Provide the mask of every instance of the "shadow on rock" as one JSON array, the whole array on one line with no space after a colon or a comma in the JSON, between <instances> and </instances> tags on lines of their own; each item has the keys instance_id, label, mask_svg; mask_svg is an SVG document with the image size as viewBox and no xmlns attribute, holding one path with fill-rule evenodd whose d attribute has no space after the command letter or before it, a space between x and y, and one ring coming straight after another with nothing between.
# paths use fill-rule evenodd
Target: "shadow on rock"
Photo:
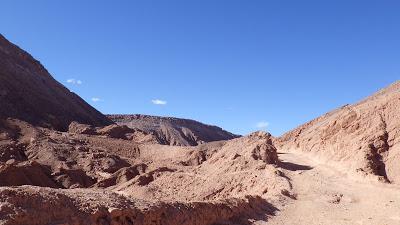
<instances>
[{"instance_id":1,"label":"shadow on rock","mask_svg":"<svg viewBox=\"0 0 400 225\"><path fill-rule=\"evenodd\" d=\"M278 166L286 170L293 171L302 171L309 170L313 169L313 167L306 165L296 164L294 163L281 161L281 162L278 163Z\"/></svg>"}]
</instances>

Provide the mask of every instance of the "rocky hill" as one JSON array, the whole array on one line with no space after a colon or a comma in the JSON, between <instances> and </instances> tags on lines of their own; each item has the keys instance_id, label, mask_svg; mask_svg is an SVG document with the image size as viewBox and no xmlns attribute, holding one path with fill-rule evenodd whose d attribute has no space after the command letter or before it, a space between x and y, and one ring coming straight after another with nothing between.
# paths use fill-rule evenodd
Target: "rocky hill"
<instances>
[{"instance_id":1,"label":"rocky hill","mask_svg":"<svg viewBox=\"0 0 400 225\"><path fill-rule=\"evenodd\" d=\"M180 224L185 225L240 224L247 225L256 220L268 220L277 209L266 199L271 198L283 201L291 199L291 184L278 167L279 162L276 149L272 144L271 136L266 133L257 133L241 138L218 127L207 125L191 120L136 115L132 116L111 116L119 125L100 113L51 77L44 67L30 55L0 36L0 224L14 225L29 224L94 224L98 225L113 224Z\"/></svg>"},{"instance_id":2,"label":"rocky hill","mask_svg":"<svg viewBox=\"0 0 400 225\"><path fill-rule=\"evenodd\" d=\"M278 141L282 148L310 152L333 164L338 163L344 164L348 168L361 174L373 174L379 176L381 179L396 183L400 183L400 109L400 82L396 82L388 87L365 99L353 105L346 105L311 121L283 135Z\"/></svg>"},{"instance_id":3,"label":"rocky hill","mask_svg":"<svg viewBox=\"0 0 400 225\"><path fill-rule=\"evenodd\" d=\"M193 120L168 117L151 116L138 114L134 115L108 115L108 118L120 125L126 125L131 128L141 130L155 135L161 144L184 146L193 146L208 142L224 140L228 140L239 137L239 136L226 131L219 127L204 124Z\"/></svg>"},{"instance_id":4,"label":"rocky hill","mask_svg":"<svg viewBox=\"0 0 400 225\"><path fill-rule=\"evenodd\" d=\"M111 124L111 121L84 101L77 95L71 92L53 78L43 66L29 54L7 40L4 36L0 35L0 118L5 118L9 117L21 119L35 125L55 128L61 130L66 130L69 124L73 121L99 126Z\"/></svg>"},{"instance_id":5,"label":"rocky hill","mask_svg":"<svg viewBox=\"0 0 400 225\"><path fill-rule=\"evenodd\" d=\"M186 224L190 225L233 224L247 224L256 218L266 220L276 209L265 199L269 197L284 198L291 190L291 186L284 174L278 168L278 156L269 134L265 133L256 133L233 140L207 143L197 146L172 146L153 144L138 145L134 141L97 134L85 134L55 131L47 128L34 127L25 122L14 119L7 119L3 124L4 130L0 130L0 206L0 223L12 225L27 224L47 224L54 221L64 224ZM58 210L52 210L55 205Z\"/></svg>"}]
</instances>

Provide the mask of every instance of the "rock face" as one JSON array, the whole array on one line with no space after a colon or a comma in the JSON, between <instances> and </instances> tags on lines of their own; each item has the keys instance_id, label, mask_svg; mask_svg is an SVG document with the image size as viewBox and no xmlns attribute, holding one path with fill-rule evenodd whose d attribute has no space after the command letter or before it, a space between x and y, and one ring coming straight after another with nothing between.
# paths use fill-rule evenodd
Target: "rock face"
<instances>
[{"instance_id":1,"label":"rock face","mask_svg":"<svg viewBox=\"0 0 400 225\"><path fill-rule=\"evenodd\" d=\"M136 114L138 115L108 115L109 118L120 125L126 125L131 128L141 130L147 133L150 133L157 137L157 138L161 144L183 146L195 146L204 143L213 141L228 140L239 137L239 136L228 132L219 127L203 124L193 120L165 117L142 115Z\"/></svg>"},{"instance_id":2,"label":"rock face","mask_svg":"<svg viewBox=\"0 0 400 225\"><path fill-rule=\"evenodd\" d=\"M74 190L74 191L24 186L15 188L0 188L0 224L9 225L15 225L28 224L32 225L55 224L76 225L84 224L89 225L182 225L206 225L225 224L250 225L249 218L266 219L271 215L277 210L262 198L249 196L244 199L230 199L223 201L212 202L172 203L153 203L137 199L122 196L111 192L101 191Z\"/></svg>"},{"instance_id":3,"label":"rock face","mask_svg":"<svg viewBox=\"0 0 400 225\"><path fill-rule=\"evenodd\" d=\"M171 201L175 200L184 201L202 201L226 199L231 197L242 198L248 195L266 198L271 196L280 195L281 191L290 187L286 178L282 177L278 167L278 157L276 149L272 144L269 133L260 132L239 138L227 141L213 142L191 147L148 145L140 147L141 154L139 163L144 163L146 167L141 166L142 170L135 169L131 180L121 183L114 182L125 173L125 171L120 171L111 177L113 181L107 180L103 183L115 184L112 190L139 198L147 197L145 199Z\"/></svg>"},{"instance_id":4,"label":"rock face","mask_svg":"<svg viewBox=\"0 0 400 225\"><path fill-rule=\"evenodd\" d=\"M11 186L32 185L46 187L58 188L59 187L50 177L50 170L39 164L35 162L29 163L18 163L20 164L13 163L9 163L9 160L6 165L0 168L0 186Z\"/></svg>"},{"instance_id":5,"label":"rock face","mask_svg":"<svg viewBox=\"0 0 400 225\"><path fill-rule=\"evenodd\" d=\"M6 118L8 117L21 119L35 125L50 127L60 130L67 130L70 123L73 121L99 126L107 125L112 123L111 121L76 95L55 80L42 65L29 54L10 42L0 34L0 118Z\"/></svg>"},{"instance_id":6,"label":"rock face","mask_svg":"<svg viewBox=\"0 0 400 225\"><path fill-rule=\"evenodd\" d=\"M283 135L277 142L282 148L293 149L297 149L315 153L326 160L330 160L345 164L351 170L360 172L366 174L373 174L394 183L400 183L400 107L400 82L399 81L354 105L347 105L326 114L295 129Z\"/></svg>"},{"instance_id":7,"label":"rock face","mask_svg":"<svg viewBox=\"0 0 400 225\"><path fill-rule=\"evenodd\" d=\"M127 134L132 133L130 134L134 133L134 130L124 125L117 125L113 124L100 129L97 131L100 135L104 135L111 138L127 139Z\"/></svg>"}]
</instances>

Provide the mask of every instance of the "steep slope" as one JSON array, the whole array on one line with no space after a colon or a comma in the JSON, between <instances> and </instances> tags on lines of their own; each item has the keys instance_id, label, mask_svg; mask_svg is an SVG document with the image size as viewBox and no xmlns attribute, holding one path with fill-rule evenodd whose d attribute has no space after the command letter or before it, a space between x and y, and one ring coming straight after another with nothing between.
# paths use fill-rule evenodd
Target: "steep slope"
<instances>
[{"instance_id":1,"label":"steep slope","mask_svg":"<svg viewBox=\"0 0 400 225\"><path fill-rule=\"evenodd\" d=\"M285 134L278 139L277 143L281 148L288 149L295 149L310 152L312 152L323 160L332 162L332 164L339 163L351 171L355 171L361 174L368 175L372 174L377 176L384 180L396 183L400 183L400 115L400 82L395 83L360 102L353 105L347 105L326 114L295 129Z\"/></svg>"},{"instance_id":2,"label":"steep slope","mask_svg":"<svg viewBox=\"0 0 400 225\"><path fill-rule=\"evenodd\" d=\"M10 42L0 34L0 119L9 117L21 119L35 125L50 127L61 130L66 130L72 121L77 121L98 126L103 125L111 124L111 121L75 94L71 92L55 80L42 65L29 54Z\"/></svg>"},{"instance_id":3,"label":"steep slope","mask_svg":"<svg viewBox=\"0 0 400 225\"><path fill-rule=\"evenodd\" d=\"M207 125L193 120L175 118L171 117L163 117L143 115L136 114L138 115L108 115L109 118L120 125L126 125L131 128L142 130L146 132L154 134L162 144L184 146L193 146L204 143L213 141L228 140L239 137L239 136L228 132L216 126Z\"/></svg>"}]
</instances>

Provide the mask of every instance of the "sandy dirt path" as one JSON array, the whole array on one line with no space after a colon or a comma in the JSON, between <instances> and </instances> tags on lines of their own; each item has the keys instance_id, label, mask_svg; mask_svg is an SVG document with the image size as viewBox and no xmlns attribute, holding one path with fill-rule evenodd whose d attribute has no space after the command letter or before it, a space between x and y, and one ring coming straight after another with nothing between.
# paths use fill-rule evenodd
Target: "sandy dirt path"
<instances>
[{"instance_id":1,"label":"sandy dirt path","mask_svg":"<svg viewBox=\"0 0 400 225\"><path fill-rule=\"evenodd\" d=\"M386 184L370 181L362 181L354 179L350 176L327 165L314 160L311 155L297 152L282 152L279 156L287 169L285 172L293 184L293 193L297 193L297 200L291 202L287 205L281 207L279 212L266 223L262 222L257 224L280 225L372 225L400 225L400 187L395 185Z\"/></svg>"}]
</instances>

